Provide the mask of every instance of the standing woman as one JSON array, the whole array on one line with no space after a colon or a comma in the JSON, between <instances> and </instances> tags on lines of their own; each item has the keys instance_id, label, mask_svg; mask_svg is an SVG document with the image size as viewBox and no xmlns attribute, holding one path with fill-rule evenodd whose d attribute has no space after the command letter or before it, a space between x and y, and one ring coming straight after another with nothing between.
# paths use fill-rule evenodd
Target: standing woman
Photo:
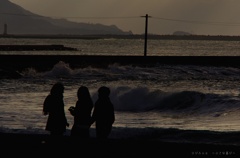
<instances>
[{"instance_id":1,"label":"standing woman","mask_svg":"<svg viewBox=\"0 0 240 158\"><path fill-rule=\"evenodd\" d=\"M103 86L98 89L98 99L95 104L93 113L92 118L92 123L96 122L95 123L96 127L96 136L97 138L106 139L110 135L112 128L112 126L115 120L114 107L109 97L110 93L110 89L107 87Z\"/></svg>"},{"instance_id":2,"label":"standing woman","mask_svg":"<svg viewBox=\"0 0 240 158\"><path fill-rule=\"evenodd\" d=\"M50 93L46 98L43 104L43 113L44 115L48 115L48 118L45 130L50 131L50 134L53 135L59 136L63 135L66 130L66 126L68 127L69 125L66 118L64 108L64 103L63 99L64 87L62 83L55 83L51 89Z\"/></svg>"},{"instance_id":3,"label":"standing woman","mask_svg":"<svg viewBox=\"0 0 240 158\"><path fill-rule=\"evenodd\" d=\"M90 133L91 119L91 114L93 107L93 102L89 92L89 90L87 87L83 86L82 86L78 89L77 94L78 99L75 106L76 107L70 107L69 110L72 116L74 116L74 124L71 131L71 136L74 136L82 138L88 138L90 137Z\"/></svg>"}]
</instances>

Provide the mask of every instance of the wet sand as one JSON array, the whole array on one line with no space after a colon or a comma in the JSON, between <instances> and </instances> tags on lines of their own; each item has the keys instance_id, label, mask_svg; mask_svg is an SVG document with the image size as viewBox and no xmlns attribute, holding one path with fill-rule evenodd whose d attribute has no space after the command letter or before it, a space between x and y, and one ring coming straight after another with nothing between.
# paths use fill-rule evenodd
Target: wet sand
<instances>
[{"instance_id":1,"label":"wet sand","mask_svg":"<svg viewBox=\"0 0 240 158\"><path fill-rule=\"evenodd\" d=\"M22 134L4 133L0 133L1 147L1 154L6 156L35 157L65 156L72 157L72 156L79 157L101 157L124 158L147 157L147 158L154 157L160 158L161 157L203 157L201 158L210 157L222 157L233 158L240 156L240 146L232 145L219 145L199 143L186 143L166 142L154 140L134 139L114 139L100 140L95 138L85 139L74 139L69 136L55 137L55 138L48 135L38 134Z\"/></svg>"}]
</instances>

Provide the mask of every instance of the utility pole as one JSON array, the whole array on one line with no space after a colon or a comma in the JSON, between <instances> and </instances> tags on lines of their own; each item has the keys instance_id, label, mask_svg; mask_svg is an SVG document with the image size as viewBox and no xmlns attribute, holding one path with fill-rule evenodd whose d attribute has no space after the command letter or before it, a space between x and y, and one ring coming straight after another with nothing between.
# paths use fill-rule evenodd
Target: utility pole
<instances>
[{"instance_id":1,"label":"utility pole","mask_svg":"<svg viewBox=\"0 0 240 158\"><path fill-rule=\"evenodd\" d=\"M6 36L7 34L7 24L4 24L4 30L3 35Z\"/></svg>"},{"instance_id":2,"label":"utility pole","mask_svg":"<svg viewBox=\"0 0 240 158\"><path fill-rule=\"evenodd\" d=\"M142 16L140 17L145 17L146 21L145 22L145 38L144 51L144 56L147 56L147 45L148 31L148 18L152 16L148 16L148 14L144 15L146 16Z\"/></svg>"}]
</instances>

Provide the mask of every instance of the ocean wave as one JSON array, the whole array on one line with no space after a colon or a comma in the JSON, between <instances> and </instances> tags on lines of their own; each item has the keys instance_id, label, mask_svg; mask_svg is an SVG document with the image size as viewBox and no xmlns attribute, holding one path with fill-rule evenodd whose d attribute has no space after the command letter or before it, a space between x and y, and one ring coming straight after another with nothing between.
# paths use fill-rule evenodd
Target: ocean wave
<instances>
[{"instance_id":1,"label":"ocean wave","mask_svg":"<svg viewBox=\"0 0 240 158\"><path fill-rule=\"evenodd\" d=\"M141 81L142 86L136 85L133 86L129 85L125 86L117 85L111 87L111 98L114 103L116 111L146 112L144 111L174 112L181 112L187 114L213 114L217 117L222 115L227 112L232 111L240 111L240 104L239 97L230 96L222 94L216 94L205 91L195 91L194 89L179 91L173 89L173 91L164 91L159 88L161 86L151 87L142 85L146 81L153 81L151 85L168 82L176 83L175 81L183 80L187 83L196 83L195 80L221 80L225 82L228 80L236 82L240 80L239 72L240 68L228 68L192 66L173 66L165 65L148 68L149 67L138 67L129 65L121 66L117 64L109 65L109 67L104 69L91 67L72 69L69 64L60 61L48 71L44 72L37 72L34 68L29 68L21 72L21 76L26 79L34 79L33 83L36 78L46 79L53 78L64 78L68 80L72 80L76 79L78 83L80 79L89 80L87 81L96 80L97 82L104 81L111 81L132 80ZM96 98L97 94L95 93L92 98ZM219 83L217 81L209 84ZM179 85L183 87L188 85ZM231 85L230 88L237 85ZM230 84L223 84L224 86Z\"/></svg>"},{"instance_id":2,"label":"ocean wave","mask_svg":"<svg viewBox=\"0 0 240 158\"><path fill-rule=\"evenodd\" d=\"M239 68L229 67L215 67L211 66L209 67L205 66L189 65L156 65L151 67L141 66L134 66L130 64L128 65L111 64L104 68L98 68L90 66L82 68L72 68L69 63L67 63L60 61L47 71L43 72L39 72L33 68L29 67L18 73L23 77L30 77L34 78L38 77L45 78L60 78L79 79L83 78L103 80L139 80L166 81L171 80L169 81L184 80L225 80L236 81L240 80L240 75L239 77L240 70Z\"/></svg>"},{"instance_id":3,"label":"ocean wave","mask_svg":"<svg viewBox=\"0 0 240 158\"><path fill-rule=\"evenodd\" d=\"M17 79L22 78L22 75L16 71L10 70L4 70L0 69L0 79Z\"/></svg>"},{"instance_id":4,"label":"ocean wave","mask_svg":"<svg viewBox=\"0 0 240 158\"><path fill-rule=\"evenodd\" d=\"M116 111L146 112L148 111L171 112L175 112L179 113L179 112L187 114L215 114L215 116L220 116L226 112L233 111L240 111L240 102L239 98L233 98L227 95L211 94L212 93L206 94L200 92L192 91L169 92L165 92L160 90L152 90L146 87L130 88L132 87L118 87L116 88L112 88L112 92L111 97L114 103Z\"/></svg>"}]
</instances>

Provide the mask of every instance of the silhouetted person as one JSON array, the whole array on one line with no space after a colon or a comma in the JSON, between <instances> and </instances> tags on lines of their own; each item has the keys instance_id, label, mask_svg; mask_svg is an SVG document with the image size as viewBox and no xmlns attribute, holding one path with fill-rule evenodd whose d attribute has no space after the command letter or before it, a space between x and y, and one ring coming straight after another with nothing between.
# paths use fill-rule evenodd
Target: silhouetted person
<instances>
[{"instance_id":1,"label":"silhouetted person","mask_svg":"<svg viewBox=\"0 0 240 158\"><path fill-rule=\"evenodd\" d=\"M95 104L94 107L92 118L92 123L96 122L95 123L96 127L96 137L99 138L104 138L102 139L108 138L109 134L111 133L112 127L113 124L115 120L114 107L109 97L110 93L110 89L107 87L103 86L98 89L98 99Z\"/></svg>"},{"instance_id":2,"label":"silhouetted person","mask_svg":"<svg viewBox=\"0 0 240 158\"><path fill-rule=\"evenodd\" d=\"M91 114L93 107L93 102L90 95L88 88L84 86L81 86L78 90L77 95L78 99L74 108L73 106L69 108L70 113L74 116L74 122L73 126L71 130L71 136L74 136L82 138L89 138L90 136L90 129L89 131L91 124Z\"/></svg>"},{"instance_id":3,"label":"silhouetted person","mask_svg":"<svg viewBox=\"0 0 240 158\"><path fill-rule=\"evenodd\" d=\"M70 126L69 125L66 118L64 108L64 103L63 99L64 87L62 83L55 83L51 89L50 93L46 98L44 101L43 108L43 113L44 115L48 115L48 118L45 130L50 131L51 136L52 135L56 135L59 136L63 135L66 130L66 126Z\"/></svg>"}]
</instances>

